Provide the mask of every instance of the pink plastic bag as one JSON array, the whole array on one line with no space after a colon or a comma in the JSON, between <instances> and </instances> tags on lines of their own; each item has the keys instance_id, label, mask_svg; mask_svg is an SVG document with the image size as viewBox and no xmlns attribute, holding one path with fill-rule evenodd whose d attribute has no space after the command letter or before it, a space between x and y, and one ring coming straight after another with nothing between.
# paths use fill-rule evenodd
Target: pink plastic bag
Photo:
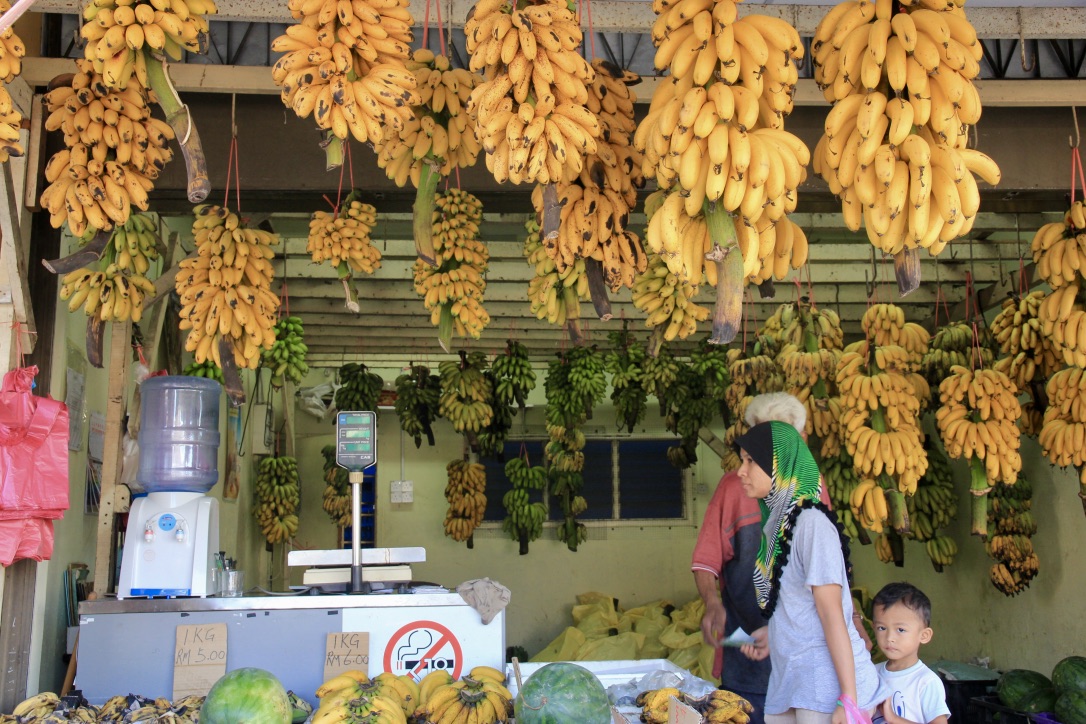
<instances>
[{"instance_id":1,"label":"pink plastic bag","mask_svg":"<svg viewBox=\"0 0 1086 724\"><path fill-rule=\"evenodd\" d=\"M859 709L858 705L849 697L843 696L840 702L845 710L849 724L871 724L872 720L870 716L865 712Z\"/></svg>"},{"instance_id":2,"label":"pink plastic bag","mask_svg":"<svg viewBox=\"0 0 1086 724\"><path fill-rule=\"evenodd\" d=\"M60 518L69 505L68 450L68 410L62 402L32 394L31 389L37 366L13 369L5 374L0 392L0 518Z\"/></svg>"},{"instance_id":3,"label":"pink plastic bag","mask_svg":"<svg viewBox=\"0 0 1086 724\"><path fill-rule=\"evenodd\" d=\"M28 518L0 521L0 566L9 566L15 561L23 559L31 559L39 562L50 558L53 550L54 538L52 521L39 518Z\"/></svg>"}]
</instances>

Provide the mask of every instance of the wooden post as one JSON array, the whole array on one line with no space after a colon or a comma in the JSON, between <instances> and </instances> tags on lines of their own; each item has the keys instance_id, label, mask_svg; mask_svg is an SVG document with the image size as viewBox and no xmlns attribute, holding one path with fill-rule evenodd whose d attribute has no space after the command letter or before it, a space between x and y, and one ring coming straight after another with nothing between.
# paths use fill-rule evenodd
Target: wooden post
<instances>
[{"instance_id":1,"label":"wooden post","mask_svg":"<svg viewBox=\"0 0 1086 724\"><path fill-rule=\"evenodd\" d=\"M99 596L106 594L109 587L113 559L114 525L117 504L118 482L121 465L122 422L125 409L125 396L131 352L131 322L112 323L108 372L109 376L106 413L106 426L103 455L95 563L94 590Z\"/></svg>"}]
</instances>

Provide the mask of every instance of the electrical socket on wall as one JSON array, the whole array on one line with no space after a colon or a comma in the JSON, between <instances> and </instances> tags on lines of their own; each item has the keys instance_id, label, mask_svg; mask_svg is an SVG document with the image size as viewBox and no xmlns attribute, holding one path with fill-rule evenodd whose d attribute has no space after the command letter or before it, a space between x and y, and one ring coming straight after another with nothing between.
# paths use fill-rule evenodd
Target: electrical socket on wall
<instances>
[{"instance_id":1,"label":"electrical socket on wall","mask_svg":"<svg viewBox=\"0 0 1086 724\"><path fill-rule=\"evenodd\" d=\"M397 480L390 483L390 502L394 504L413 503L413 481L408 481Z\"/></svg>"}]
</instances>

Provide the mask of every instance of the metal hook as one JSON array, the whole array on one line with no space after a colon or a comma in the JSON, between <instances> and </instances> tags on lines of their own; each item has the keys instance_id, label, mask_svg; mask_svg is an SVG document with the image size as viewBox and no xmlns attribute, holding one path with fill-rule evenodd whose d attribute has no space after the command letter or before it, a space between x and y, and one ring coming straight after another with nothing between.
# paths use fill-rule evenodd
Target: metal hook
<instances>
[{"instance_id":1,"label":"metal hook","mask_svg":"<svg viewBox=\"0 0 1086 724\"><path fill-rule=\"evenodd\" d=\"M1005 276L1005 271L1003 263L1001 245L998 241L994 242L997 252L999 279L1000 285L1005 287L1007 285L1009 277Z\"/></svg>"},{"instance_id":2,"label":"metal hook","mask_svg":"<svg viewBox=\"0 0 1086 724\"><path fill-rule=\"evenodd\" d=\"M869 301L873 298L875 289L875 280L871 279L867 269L864 270L866 296Z\"/></svg>"},{"instance_id":3,"label":"metal hook","mask_svg":"<svg viewBox=\"0 0 1086 724\"><path fill-rule=\"evenodd\" d=\"M1073 143L1072 138L1069 134L1069 144L1072 149L1079 149L1081 139L1080 135L1080 131L1077 119L1077 108L1073 105L1071 109L1072 110L1073 120L1075 133Z\"/></svg>"},{"instance_id":4,"label":"metal hook","mask_svg":"<svg viewBox=\"0 0 1086 724\"><path fill-rule=\"evenodd\" d=\"M1029 65L1027 65L1026 54L1026 43L1022 21L1022 17L1021 8L1018 8L1016 12L1019 26L1019 37L1021 65L1023 71L1029 73L1033 71L1037 64L1037 60L1035 54L1031 59Z\"/></svg>"}]
</instances>

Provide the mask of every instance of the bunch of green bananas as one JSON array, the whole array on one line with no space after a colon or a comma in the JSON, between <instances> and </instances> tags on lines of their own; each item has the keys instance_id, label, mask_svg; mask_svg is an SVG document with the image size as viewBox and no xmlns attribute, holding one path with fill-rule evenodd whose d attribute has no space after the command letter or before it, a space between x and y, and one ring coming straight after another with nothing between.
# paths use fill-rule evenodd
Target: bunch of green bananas
<instances>
[{"instance_id":1,"label":"bunch of green bananas","mask_svg":"<svg viewBox=\"0 0 1086 724\"><path fill-rule=\"evenodd\" d=\"M498 381L492 369L484 372L493 396L488 401L493 413L489 424L480 431L476 437L477 450L481 456L504 462L504 447L507 436L512 427L513 419L512 407L499 401L496 392Z\"/></svg>"},{"instance_id":2,"label":"bunch of green bananas","mask_svg":"<svg viewBox=\"0 0 1086 724\"><path fill-rule=\"evenodd\" d=\"M594 347L582 347L578 346L558 355L550 364L545 386L548 405L547 410L547 422L569 428L578 426L591 416L592 408L602 400L607 386L604 357Z\"/></svg>"},{"instance_id":3,"label":"bunch of green bananas","mask_svg":"<svg viewBox=\"0 0 1086 724\"><path fill-rule=\"evenodd\" d=\"M268 542L274 544L288 540L296 534L298 525L298 517L295 512L300 502L300 481L296 460L292 457L282 456L280 457L266 457L261 460L255 485L256 501L253 514L259 523L262 531Z\"/></svg>"},{"instance_id":4,"label":"bunch of green bananas","mask_svg":"<svg viewBox=\"0 0 1086 724\"><path fill-rule=\"evenodd\" d=\"M302 341L304 332L301 318L294 316L288 316L280 319L275 325L275 341L270 349L264 350L261 357L261 364L272 371L271 383L274 388L281 388L287 380L297 384L302 382L310 370L305 360L308 348Z\"/></svg>"},{"instance_id":5,"label":"bunch of green bananas","mask_svg":"<svg viewBox=\"0 0 1086 724\"><path fill-rule=\"evenodd\" d=\"M322 507L336 525L344 527L351 525L352 515L352 497L348 471L336 464L336 450L334 445L325 445L321 451L324 458L324 478L326 485L323 495Z\"/></svg>"},{"instance_id":6,"label":"bunch of green bananas","mask_svg":"<svg viewBox=\"0 0 1086 724\"><path fill-rule=\"evenodd\" d=\"M527 349L522 343L509 339L504 354L497 355L491 366L491 370L495 384L494 396L500 404L508 406L517 404L521 409L525 408L527 396L536 387L536 375L531 366Z\"/></svg>"},{"instance_id":7,"label":"bunch of green bananas","mask_svg":"<svg viewBox=\"0 0 1086 724\"><path fill-rule=\"evenodd\" d=\"M928 467L924 475L919 480L916 492L911 496L905 497L910 520L910 537L923 542L937 537L939 529L949 526L957 516L957 497L954 490L953 475L948 459L928 437L924 446L928 459ZM932 559L938 566L943 564Z\"/></svg>"},{"instance_id":8,"label":"bunch of green bananas","mask_svg":"<svg viewBox=\"0 0 1086 724\"><path fill-rule=\"evenodd\" d=\"M188 376L202 377L215 380L221 384L225 383L224 382L221 368L211 359L207 359L202 363L197 363L194 361L185 367L182 374Z\"/></svg>"},{"instance_id":9,"label":"bunch of green bananas","mask_svg":"<svg viewBox=\"0 0 1086 724\"><path fill-rule=\"evenodd\" d=\"M709 337L705 337L691 353L690 363L695 372L704 377L706 395L717 402L721 416L725 423L729 422L731 411L725 403L725 394L730 382L729 364L727 357L727 348L720 345L709 343Z\"/></svg>"},{"instance_id":10,"label":"bunch of green bananas","mask_svg":"<svg viewBox=\"0 0 1086 724\"><path fill-rule=\"evenodd\" d=\"M542 535L542 528L547 516L547 509L544 503L531 501L530 491L544 489L547 483L547 472L542 466L530 467L524 458L518 457L508 461L505 465L505 474L514 487L503 496L503 504L508 514L503 522L503 530L520 544L519 554L524 555L528 554L528 544Z\"/></svg>"},{"instance_id":11,"label":"bunch of green bananas","mask_svg":"<svg viewBox=\"0 0 1086 724\"><path fill-rule=\"evenodd\" d=\"M420 448L424 434L430 446L436 445L431 423L439 416L438 410L441 388L440 377L431 374L428 367L421 365L412 365L408 371L398 377L395 382L397 395L395 403L395 408L402 430L414 439L416 448Z\"/></svg>"},{"instance_id":12,"label":"bunch of green bananas","mask_svg":"<svg viewBox=\"0 0 1086 724\"><path fill-rule=\"evenodd\" d=\"M462 433L467 432L477 433L490 425L494 412L490 402L492 395L491 383L484 374L487 367L486 354L477 351L470 354L460 351L460 361L442 361L439 367L441 386L441 393L439 403L439 412L452 423L455 430Z\"/></svg>"},{"instance_id":13,"label":"bunch of green bananas","mask_svg":"<svg viewBox=\"0 0 1086 724\"><path fill-rule=\"evenodd\" d=\"M1020 472L1016 483L1012 485L997 483L988 496L988 522L989 536L986 542L987 554L997 561L990 570L990 580L1004 595L1013 596L1027 588L1039 571L1039 560L1030 538L1038 531L1031 511L1032 485Z\"/></svg>"},{"instance_id":14,"label":"bunch of green bananas","mask_svg":"<svg viewBox=\"0 0 1086 724\"><path fill-rule=\"evenodd\" d=\"M335 404L337 409L341 411L376 411L378 399L384 384L383 379L375 373L369 371L365 364L349 363L339 367L339 378L341 385L335 394Z\"/></svg>"},{"instance_id":15,"label":"bunch of green bananas","mask_svg":"<svg viewBox=\"0 0 1086 724\"><path fill-rule=\"evenodd\" d=\"M707 395L705 377L697 372L690 363L679 362L676 381L662 392L660 399L661 405L665 410L664 419L667 430L680 436L679 444L669 447L667 451L668 461L677 468L685 469L697 462L696 451L699 439L699 432L702 427L711 425L716 416L718 407L717 402Z\"/></svg>"},{"instance_id":16,"label":"bunch of green bananas","mask_svg":"<svg viewBox=\"0 0 1086 724\"><path fill-rule=\"evenodd\" d=\"M859 485L860 479L855 470L851 456L843 448L839 448L837 456L821 458L819 464L832 506L846 534L853 542L861 538L860 529L850 507L852 491Z\"/></svg>"},{"instance_id":17,"label":"bunch of green bananas","mask_svg":"<svg viewBox=\"0 0 1086 724\"><path fill-rule=\"evenodd\" d=\"M655 396L660 399L664 393L677 379L679 371L679 365L671 351L670 346L666 344L660 347L658 354L654 356L649 355L644 359L642 378L642 384L647 394Z\"/></svg>"},{"instance_id":18,"label":"bunch of green bananas","mask_svg":"<svg viewBox=\"0 0 1086 724\"><path fill-rule=\"evenodd\" d=\"M623 329L610 332L608 336L613 349L606 355L606 370L611 373L612 399L614 406L619 429L625 426L628 432L633 433L636 426L643 420L647 410L647 395L642 380L642 369L646 362L647 354L644 347L633 343L632 335L628 332L628 325L624 322Z\"/></svg>"},{"instance_id":19,"label":"bunch of green bananas","mask_svg":"<svg viewBox=\"0 0 1086 724\"><path fill-rule=\"evenodd\" d=\"M962 322L953 322L939 328L931 340L928 351L922 358L920 372L925 378L932 389L937 389L940 383L950 375L952 367L958 365L971 368L990 367L993 361L992 350L986 344L974 345L972 327Z\"/></svg>"}]
</instances>

